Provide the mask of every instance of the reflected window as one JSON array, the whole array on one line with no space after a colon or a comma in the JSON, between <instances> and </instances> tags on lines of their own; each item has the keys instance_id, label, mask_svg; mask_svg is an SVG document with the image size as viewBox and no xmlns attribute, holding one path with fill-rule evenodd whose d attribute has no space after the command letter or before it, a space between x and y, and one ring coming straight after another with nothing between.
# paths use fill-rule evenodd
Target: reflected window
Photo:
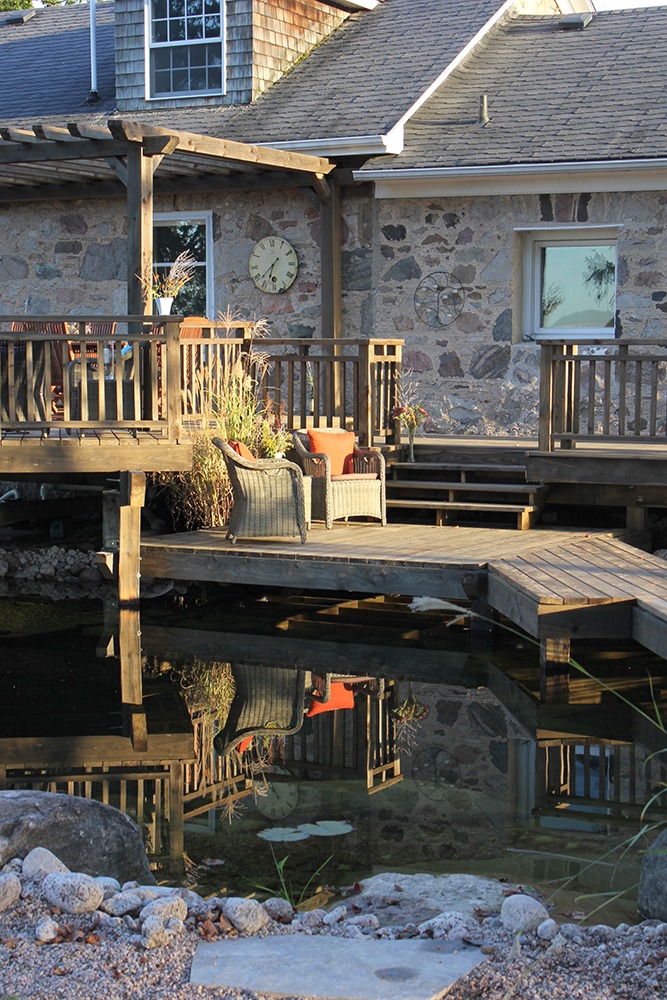
<instances>
[{"instance_id":1,"label":"reflected window","mask_svg":"<svg viewBox=\"0 0 667 1000\"><path fill-rule=\"evenodd\" d=\"M154 245L153 254L155 271L165 275L180 253L188 251L196 261L194 279L186 285L175 299L172 312L184 316L212 316L213 309L211 246L212 242L212 213L200 213L186 217L171 214L154 216Z\"/></svg>"},{"instance_id":2,"label":"reflected window","mask_svg":"<svg viewBox=\"0 0 667 1000\"><path fill-rule=\"evenodd\" d=\"M617 256L616 231L587 230L579 236L576 230L556 230L531 234L527 237L524 258L524 325L526 338L571 336L577 339L613 337L615 333Z\"/></svg>"},{"instance_id":3,"label":"reflected window","mask_svg":"<svg viewBox=\"0 0 667 1000\"><path fill-rule=\"evenodd\" d=\"M153 98L219 94L224 94L223 52L224 34L224 0L150 0L148 7L150 68L149 96Z\"/></svg>"}]
</instances>

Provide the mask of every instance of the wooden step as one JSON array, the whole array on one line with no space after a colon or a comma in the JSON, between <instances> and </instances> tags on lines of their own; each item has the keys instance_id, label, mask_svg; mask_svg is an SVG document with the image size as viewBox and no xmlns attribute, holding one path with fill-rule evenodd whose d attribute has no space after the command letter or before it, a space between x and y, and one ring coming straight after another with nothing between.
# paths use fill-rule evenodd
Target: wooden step
<instances>
[{"instance_id":1,"label":"wooden step","mask_svg":"<svg viewBox=\"0 0 667 1000\"><path fill-rule=\"evenodd\" d=\"M490 503L482 502L476 503L440 500L404 500L388 498L386 502L387 508L397 508L417 510L433 510L436 514L436 525L443 525L446 513L455 511L464 512L499 513L515 514L517 518L517 529L524 530L530 528L534 519L541 509L540 505L532 504L527 505Z\"/></svg>"},{"instance_id":2,"label":"wooden step","mask_svg":"<svg viewBox=\"0 0 667 1000\"><path fill-rule=\"evenodd\" d=\"M540 484L516 483L509 484L505 483L468 483L454 482L410 480L387 480L386 485L387 490L397 490L408 489L429 491L442 490L465 492L525 493L533 494L545 488Z\"/></svg>"},{"instance_id":3,"label":"wooden step","mask_svg":"<svg viewBox=\"0 0 667 1000\"><path fill-rule=\"evenodd\" d=\"M525 465L510 466L494 463L472 463L414 462L391 461L387 463L389 468L393 470L418 471L430 471L445 472L452 471L501 474L525 474Z\"/></svg>"}]
</instances>

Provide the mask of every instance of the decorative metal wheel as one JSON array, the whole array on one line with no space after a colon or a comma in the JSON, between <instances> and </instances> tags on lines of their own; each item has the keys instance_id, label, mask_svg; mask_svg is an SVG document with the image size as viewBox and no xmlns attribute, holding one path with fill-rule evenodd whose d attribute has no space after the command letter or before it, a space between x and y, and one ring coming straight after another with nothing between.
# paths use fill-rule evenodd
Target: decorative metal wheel
<instances>
[{"instance_id":1,"label":"decorative metal wheel","mask_svg":"<svg viewBox=\"0 0 667 1000\"><path fill-rule=\"evenodd\" d=\"M459 764L450 752L438 747L429 747L419 752L413 760L412 769L412 778L419 791L427 797L433 799L444 799L447 795L449 787L459 787L461 779Z\"/></svg>"},{"instance_id":2,"label":"decorative metal wheel","mask_svg":"<svg viewBox=\"0 0 667 1000\"><path fill-rule=\"evenodd\" d=\"M414 297L414 305L417 316L428 326L432 328L443 328L451 324L462 312L465 302L465 293L461 284L455 276L446 272L432 272L421 280L417 286Z\"/></svg>"}]
</instances>

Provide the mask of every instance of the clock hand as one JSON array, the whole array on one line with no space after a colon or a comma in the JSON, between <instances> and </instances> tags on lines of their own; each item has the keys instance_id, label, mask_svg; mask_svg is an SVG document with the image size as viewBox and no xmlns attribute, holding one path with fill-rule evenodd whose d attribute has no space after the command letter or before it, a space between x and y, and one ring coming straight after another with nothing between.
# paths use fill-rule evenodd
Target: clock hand
<instances>
[{"instance_id":1,"label":"clock hand","mask_svg":"<svg viewBox=\"0 0 667 1000\"><path fill-rule=\"evenodd\" d=\"M280 258L275 258L275 259L267 270L261 276L262 279L269 275L272 271L275 266L278 262Z\"/></svg>"}]
</instances>

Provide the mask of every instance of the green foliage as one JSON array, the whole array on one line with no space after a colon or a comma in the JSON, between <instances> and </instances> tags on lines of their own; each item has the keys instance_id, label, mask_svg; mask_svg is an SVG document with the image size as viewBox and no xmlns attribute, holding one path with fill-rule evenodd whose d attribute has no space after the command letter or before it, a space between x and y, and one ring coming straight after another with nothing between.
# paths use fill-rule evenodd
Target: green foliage
<instances>
[{"instance_id":1,"label":"green foliage","mask_svg":"<svg viewBox=\"0 0 667 1000\"><path fill-rule=\"evenodd\" d=\"M307 898L306 894L317 877L320 873L332 859L332 854L315 870L297 895L291 881L286 874L285 870L289 855L279 860L276 855L272 845L270 845L271 852L276 871L278 877L279 887L278 891L271 887L253 883L255 888L274 896L287 900L294 909L298 909Z\"/></svg>"}]
</instances>

